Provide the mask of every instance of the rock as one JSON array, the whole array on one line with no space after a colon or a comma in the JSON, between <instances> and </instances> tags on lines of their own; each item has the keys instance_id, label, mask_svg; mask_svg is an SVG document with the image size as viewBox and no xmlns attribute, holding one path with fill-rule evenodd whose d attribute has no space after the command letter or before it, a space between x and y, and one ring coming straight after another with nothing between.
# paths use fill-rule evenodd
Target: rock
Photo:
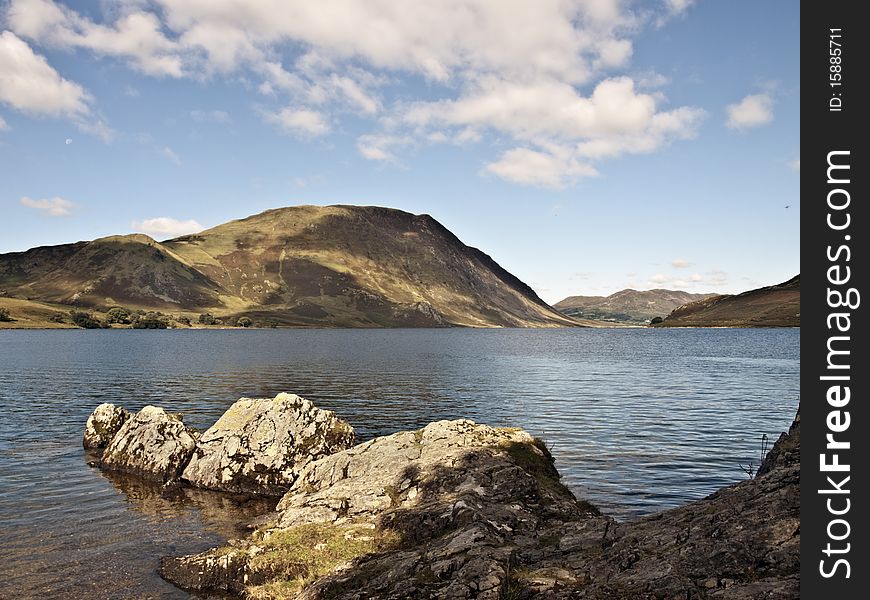
<instances>
[{"instance_id":1,"label":"rock","mask_svg":"<svg viewBox=\"0 0 870 600\"><path fill-rule=\"evenodd\" d=\"M293 394L281 393L273 399L240 399L229 408L219 420L200 437L192 457L182 476L184 480L194 486L231 492L252 493L279 496L286 492L306 465L315 460L352 446L355 440L353 428L335 416L334 412L318 409L310 401Z\"/></svg>"},{"instance_id":2,"label":"rock","mask_svg":"<svg viewBox=\"0 0 870 600\"><path fill-rule=\"evenodd\" d=\"M799 597L800 545L800 506L799 417L772 449L768 469L756 478L723 488L704 499L611 528L605 544L586 544L583 535L574 534L566 553L537 562L523 579L525 593L519 597L543 597L556 599L667 598L791 599ZM533 581L536 570L556 567L587 575L581 584L563 579L545 584ZM587 542L600 538L600 534L591 530Z\"/></svg>"},{"instance_id":3,"label":"rock","mask_svg":"<svg viewBox=\"0 0 870 600\"><path fill-rule=\"evenodd\" d=\"M134 473L149 479L165 482L176 479L190 460L196 444L196 432L186 427L179 415L167 413L164 409L152 406L147 406L127 420L110 442L102 456L101 467L106 469Z\"/></svg>"},{"instance_id":4,"label":"rock","mask_svg":"<svg viewBox=\"0 0 870 600\"><path fill-rule=\"evenodd\" d=\"M755 476L760 476L768 473L777 467L786 467L800 463L800 411L798 408L798 412L788 432L781 435L762 462Z\"/></svg>"},{"instance_id":5,"label":"rock","mask_svg":"<svg viewBox=\"0 0 870 600\"><path fill-rule=\"evenodd\" d=\"M521 430L489 427L466 420L435 422L421 430L384 436L305 465L292 487L277 506L277 516L247 540L189 557L163 560L161 575L188 588L253 593L255 597L269 598L270 568L289 581L297 577L316 581L302 591L299 598L421 598L499 598L509 581L514 558L523 552L534 554L544 532L561 526L565 520L596 519L597 510L580 502L561 484L553 460L543 443ZM290 551L300 555L292 560L285 555ZM220 558L233 553L230 563Z\"/></svg>"},{"instance_id":6,"label":"rock","mask_svg":"<svg viewBox=\"0 0 870 600\"><path fill-rule=\"evenodd\" d=\"M105 448L122 426L130 418L130 413L126 410L109 403L103 403L96 408L87 420L83 437L83 445L85 449Z\"/></svg>"},{"instance_id":7,"label":"rock","mask_svg":"<svg viewBox=\"0 0 870 600\"><path fill-rule=\"evenodd\" d=\"M647 600L667 598L791 599L799 595L799 421L773 447L766 471L755 478L722 489L703 500L627 523L619 523L574 498L561 484L547 447L521 430L492 428L462 420L436 422L421 430L382 437L313 462L304 467L272 517L248 538L194 556L163 559L161 575L188 588L242 593L255 599L288 598L312 600L517 598L609 600L620 598Z\"/></svg>"}]
</instances>

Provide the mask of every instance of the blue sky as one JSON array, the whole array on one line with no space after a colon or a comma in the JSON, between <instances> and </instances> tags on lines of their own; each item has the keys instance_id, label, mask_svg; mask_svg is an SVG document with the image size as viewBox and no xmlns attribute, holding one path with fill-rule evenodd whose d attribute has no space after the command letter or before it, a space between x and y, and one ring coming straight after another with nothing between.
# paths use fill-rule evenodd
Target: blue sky
<instances>
[{"instance_id":1,"label":"blue sky","mask_svg":"<svg viewBox=\"0 0 870 600\"><path fill-rule=\"evenodd\" d=\"M467 243L482 249L552 302L572 294L609 294L625 287L734 292L784 281L799 271L799 3L788 0L759 2L577 0L412 2L331 0L313 3L270 0L153 0L91 1L11 0L0 3L0 253L141 230L161 240L275 207L299 204L373 204L433 215Z\"/></svg>"}]
</instances>

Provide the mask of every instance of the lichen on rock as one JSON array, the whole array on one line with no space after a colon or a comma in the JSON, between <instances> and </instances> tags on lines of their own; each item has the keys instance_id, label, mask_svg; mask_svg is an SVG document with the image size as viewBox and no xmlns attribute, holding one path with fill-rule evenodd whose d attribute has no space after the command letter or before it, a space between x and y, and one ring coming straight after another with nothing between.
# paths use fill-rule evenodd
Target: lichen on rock
<instances>
[{"instance_id":1,"label":"lichen on rock","mask_svg":"<svg viewBox=\"0 0 870 600\"><path fill-rule=\"evenodd\" d=\"M125 409L110 403L103 403L96 407L87 420L83 436L83 448L88 449L97 449L107 447L115 435L130 417L130 413Z\"/></svg>"},{"instance_id":2,"label":"lichen on rock","mask_svg":"<svg viewBox=\"0 0 870 600\"><path fill-rule=\"evenodd\" d=\"M288 490L304 466L315 460L352 446L355 441L353 428L335 416L333 412L320 409L309 401L294 394L280 393L273 399L253 399L243 398L234 403L215 424L200 436L190 462L183 472L183 479L194 486L231 492L253 493L280 496Z\"/></svg>"},{"instance_id":3,"label":"lichen on rock","mask_svg":"<svg viewBox=\"0 0 870 600\"><path fill-rule=\"evenodd\" d=\"M106 469L134 473L149 479L165 482L176 480L190 459L196 444L196 432L185 426L180 415L167 413L164 409L149 405L127 420L111 440L102 457L100 466Z\"/></svg>"},{"instance_id":4,"label":"lichen on rock","mask_svg":"<svg viewBox=\"0 0 870 600\"><path fill-rule=\"evenodd\" d=\"M796 597L799 586L799 424L795 424L772 451L769 469L755 479L729 486L698 502L623 524L578 500L561 484L550 454L542 443L522 430L493 428L462 420L434 422L421 430L384 436L308 464L278 506L278 512L253 537L196 555L162 560L161 575L189 589L234 591L258 600L479 599L582 599L591 600L684 598L785 599ZM345 530L370 538L373 543L346 544Z\"/></svg>"}]
</instances>

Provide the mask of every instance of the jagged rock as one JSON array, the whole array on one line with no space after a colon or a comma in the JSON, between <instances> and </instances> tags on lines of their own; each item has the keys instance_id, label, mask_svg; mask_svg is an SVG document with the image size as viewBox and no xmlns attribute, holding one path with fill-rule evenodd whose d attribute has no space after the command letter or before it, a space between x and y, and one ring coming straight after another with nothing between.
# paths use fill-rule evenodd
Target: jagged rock
<instances>
[{"instance_id":1,"label":"jagged rock","mask_svg":"<svg viewBox=\"0 0 870 600\"><path fill-rule=\"evenodd\" d=\"M799 427L797 423L773 448L767 471L756 478L726 487L703 500L628 523L619 523L574 498L562 485L545 446L521 430L491 428L468 421L441 421L421 430L383 437L308 464L278 507L278 514L249 538L195 556L163 559L160 574L189 588L242 592L255 599L290 598L309 600L528 598L605 600L682 598L791 599L799 594Z\"/></svg>"},{"instance_id":2,"label":"jagged rock","mask_svg":"<svg viewBox=\"0 0 870 600\"><path fill-rule=\"evenodd\" d=\"M105 448L131 415L127 410L110 403L103 403L96 408L87 420L83 437L83 445L85 449Z\"/></svg>"},{"instance_id":3,"label":"jagged rock","mask_svg":"<svg viewBox=\"0 0 870 600\"><path fill-rule=\"evenodd\" d=\"M220 559L229 550L217 549L196 556L163 560L161 575L186 587L207 590L213 581L225 582L236 572L235 583L224 589L239 592L251 585L252 578L263 578L265 564L274 564L283 551L275 541L288 537L309 539L297 533L313 528L320 533L312 540L345 539L335 533L364 526L375 543L376 552L339 553L342 560L323 573L292 562L294 572L280 571L283 578L324 576L299 597L312 598L354 590L369 598L497 598L508 581L512 560L519 548L538 544L537 531L561 523L564 518L587 519L597 513L590 505L580 504L562 484L545 445L520 429L495 429L466 420L436 422L421 430L382 437L308 464L278 506L278 517L247 541L232 545L233 561L226 566ZM309 557L331 551L329 542L304 549ZM239 567L240 553L249 553L247 566ZM350 561L351 569L338 568ZM259 588L261 597L271 597Z\"/></svg>"},{"instance_id":4,"label":"jagged rock","mask_svg":"<svg viewBox=\"0 0 870 600\"><path fill-rule=\"evenodd\" d=\"M189 461L196 444L196 433L185 426L179 415L167 413L164 409L153 406L146 406L135 415L128 419L113 438L102 456L101 467L106 469L134 473L150 479L166 482L177 478Z\"/></svg>"},{"instance_id":5,"label":"jagged rock","mask_svg":"<svg viewBox=\"0 0 870 600\"><path fill-rule=\"evenodd\" d=\"M765 472L753 479L726 487L699 501L611 528L606 543L600 543L601 535L593 530L582 532L574 524L560 539L560 547L567 551L562 555L532 564L521 578L522 593L516 598L590 599L635 598L640 600L666 598L709 598L787 600L799 597L800 547L800 438L798 417L787 435L783 434L770 453ZM537 575L547 569L559 569L567 575L543 579Z\"/></svg>"},{"instance_id":6,"label":"jagged rock","mask_svg":"<svg viewBox=\"0 0 870 600\"><path fill-rule=\"evenodd\" d=\"M240 399L229 408L219 420L200 437L193 455L183 474L183 479L192 485L209 489L280 496L288 490L303 467L312 461L352 446L355 440L353 428L335 416L334 412L318 409L312 402L293 394L281 393L273 399Z\"/></svg>"}]
</instances>

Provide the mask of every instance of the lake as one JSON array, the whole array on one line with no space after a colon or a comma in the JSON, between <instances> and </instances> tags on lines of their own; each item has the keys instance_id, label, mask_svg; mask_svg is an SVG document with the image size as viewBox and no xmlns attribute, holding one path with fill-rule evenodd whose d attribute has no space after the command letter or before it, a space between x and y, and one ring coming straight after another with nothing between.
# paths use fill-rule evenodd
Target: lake
<instances>
[{"instance_id":1,"label":"lake","mask_svg":"<svg viewBox=\"0 0 870 600\"><path fill-rule=\"evenodd\" d=\"M740 465L758 464L762 434L774 440L791 422L799 402L799 329L307 330L268 330L102 330L0 331L0 598L189 598L185 593L162 581L155 573L160 555L197 552L244 533L242 524L270 508L273 503L190 489L171 496L134 478L107 475L89 466L80 442L85 421L97 403L112 402L134 411L150 403L184 413L187 424L206 429L239 397L271 397L282 390L298 393L352 423L361 439L420 427L434 420L466 417L491 425L520 426L545 439L567 486L618 519L626 519L677 506L747 477Z\"/></svg>"}]
</instances>

